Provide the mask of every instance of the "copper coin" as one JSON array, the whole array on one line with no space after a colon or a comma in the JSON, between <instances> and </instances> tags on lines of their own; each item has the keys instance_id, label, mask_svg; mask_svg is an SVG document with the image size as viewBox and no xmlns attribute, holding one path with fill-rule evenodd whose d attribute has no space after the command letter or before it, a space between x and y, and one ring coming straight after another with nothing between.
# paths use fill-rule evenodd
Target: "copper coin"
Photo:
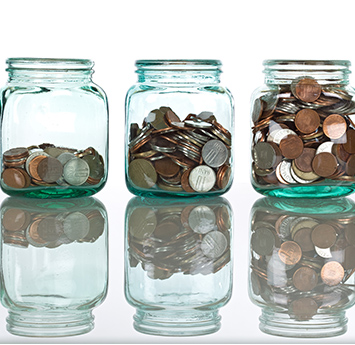
<instances>
[{"instance_id":1,"label":"copper coin","mask_svg":"<svg viewBox=\"0 0 355 345\"><path fill-rule=\"evenodd\" d=\"M303 78L296 84L295 89L295 96L299 99L305 102L313 102L318 99L321 94L322 89L321 88L321 87L316 80L309 78Z\"/></svg>"},{"instance_id":2,"label":"copper coin","mask_svg":"<svg viewBox=\"0 0 355 345\"><path fill-rule=\"evenodd\" d=\"M347 161L345 166L345 170L346 174L351 176L355 175L355 154L352 155L351 154Z\"/></svg>"},{"instance_id":3,"label":"copper coin","mask_svg":"<svg viewBox=\"0 0 355 345\"><path fill-rule=\"evenodd\" d=\"M332 152L336 157L338 160L339 161L346 162L350 156L350 155L344 148L342 144L338 144L334 143L334 144L332 147Z\"/></svg>"},{"instance_id":4,"label":"copper coin","mask_svg":"<svg viewBox=\"0 0 355 345\"><path fill-rule=\"evenodd\" d=\"M294 241L298 243L302 250L302 252L308 252L314 250L314 245L311 239L312 228L302 228L297 231L293 238Z\"/></svg>"},{"instance_id":5,"label":"copper coin","mask_svg":"<svg viewBox=\"0 0 355 345\"><path fill-rule=\"evenodd\" d=\"M217 173L217 185L220 189L224 189L228 186L231 176L231 167L228 165L222 165L224 166L220 167Z\"/></svg>"},{"instance_id":6,"label":"copper coin","mask_svg":"<svg viewBox=\"0 0 355 345\"><path fill-rule=\"evenodd\" d=\"M27 233L30 238L34 243L30 243L32 244L45 245L47 242L40 237L38 233L38 227L39 223L42 219L40 218L38 219L36 219L30 226Z\"/></svg>"},{"instance_id":7,"label":"copper coin","mask_svg":"<svg viewBox=\"0 0 355 345\"><path fill-rule=\"evenodd\" d=\"M155 168L158 174L164 177L172 177L178 173L180 169L180 167L176 164L169 158L164 158L155 162Z\"/></svg>"},{"instance_id":8,"label":"copper coin","mask_svg":"<svg viewBox=\"0 0 355 345\"><path fill-rule=\"evenodd\" d=\"M302 154L298 157L294 161L297 168L303 172L311 172L313 171L312 166L312 162L315 156L316 152L317 151L313 148L309 148L305 147L303 150Z\"/></svg>"},{"instance_id":9,"label":"copper coin","mask_svg":"<svg viewBox=\"0 0 355 345\"><path fill-rule=\"evenodd\" d=\"M31 182L30 178L26 172L24 170L15 168L8 168L10 169L5 169L2 174L2 177L3 181L7 186L18 189L19 188L28 188Z\"/></svg>"},{"instance_id":10,"label":"copper coin","mask_svg":"<svg viewBox=\"0 0 355 345\"><path fill-rule=\"evenodd\" d=\"M50 183L56 182L62 175L63 173L63 166L58 159L51 157L47 157L40 161L38 165L37 171L40 178L42 180L45 182Z\"/></svg>"},{"instance_id":11,"label":"copper coin","mask_svg":"<svg viewBox=\"0 0 355 345\"><path fill-rule=\"evenodd\" d=\"M29 225L30 221L30 214L27 212L21 209L14 208L10 208L5 211L3 215L2 222L4 229L8 231L15 231L24 230Z\"/></svg>"},{"instance_id":12,"label":"copper coin","mask_svg":"<svg viewBox=\"0 0 355 345\"><path fill-rule=\"evenodd\" d=\"M287 241L282 243L280 248L278 252L279 258L280 256L281 261L287 265L293 265L299 262L302 256L302 252L301 248L296 242L292 241Z\"/></svg>"},{"instance_id":13,"label":"copper coin","mask_svg":"<svg viewBox=\"0 0 355 345\"><path fill-rule=\"evenodd\" d=\"M320 118L318 114L315 110L309 109L302 109L297 113L294 122L295 120L295 125L300 132L305 134L309 134L315 132L318 128L320 124Z\"/></svg>"},{"instance_id":14,"label":"copper coin","mask_svg":"<svg viewBox=\"0 0 355 345\"><path fill-rule=\"evenodd\" d=\"M351 154L354 154L355 152L355 130L353 129L348 129L346 132L345 136L346 138L346 142L342 144L345 151Z\"/></svg>"},{"instance_id":15,"label":"copper coin","mask_svg":"<svg viewBox=\"0 0 355 345\"><path fill-rule=\"evenodd\" d=\"M314 172L318 175L322 177L328 177L332 175L336 172L338 164L336 159L334 155L328 152L321 152L315 156L312 162L312 168Z\"/></svg>"},{"instance_id":16,"label":"copper coin","mask_svg":"<svg viewBox=\"0 0 355 345\"><path fill-rule=\"evenodd\" d=\"M285 158L290 159L295 159L301 155L303 151L303 141L296 135L288 135L283 139L282 139L279 146L282 154Z\"/></svg>"},{"instance_id":17,"label":"copper coin","mask_svg":"<svg viewBox=\"0 0 355 345\"><path fill-rule=\"evenodd\" d=\"M13 148L8 150L3 153L3 156L4 160L11 160L23 158L28 156L29 154L29 152L27 148L23 147L19 147L17 148Z\"/></svg>"},{"instance_id":18,"label":"copper coin","mask_svg":"<svg viewBox=\"0 0 355 345\"><path fill-rule=\"evenodd\" d=\"M309 297L303 297L293 301L290 305L290 308L289 313L296 319L301 321L305 321L310 320L313 316L317 314L318 306L316 302L313 299Z\"/></svg>"},{"instance_id":19,"label":"copper coin","mask_svg":"<svg viewBox=\"0 0 355 345\"><path fill-rule=\"evenodd\" d=\"M165 115L165 119L167 123L171 126L172 126L172 123L177 122L181 122L180 118L170 109L166 111Z\"/></svg>"},{"instance_id":20,"label":"copper coin","mask_svg":"<svg viewBox=\"0 0 355 345\"><path fill-rule=\"evenodd\" d=\"M344 135L347 129L347 124L345 118L340 115L336 114L332 114L332 115L327 116L323 122L323 131L326 136L331 139L338 139Z\"/></svg>"},{"instance_id":21,"label":"copper coin","mask_svg":"<svg viewBox=\"0 0 355 345\"><path fill-rule=\"evenodd\" d=\"M296 288L301 291L310 291L314 289L317 285L318 281L318 276L316 271L308 267L299 267L301 268L297 269L293 275L293 283Z\"/></svg>"},{"instance_id":22,"label":"copper coin","mask_svg":"<svg viewBox=\"0 0 355 345\"><path fill-rule=\"evenodd\" d=\"M42 155L38 155L29 162L28 167L28 171L31 176L35 179L37 180L41 180L41 178L38 173L38 166L42 160L46 158L47 156Z\"/></svg>"},{"instance_id":23,"label":"copper coin","mask_svg":"<svg viewBox=\"0 0 355 345\"><path fill-rule=\"evenodd\" d=\"M331 225L327 224L320 224L316 226L313 229L311 236L313 244L318 247L321 248L326 249L324 248L329 248L335 244L337 238L337 234L335 230Z\"/></svg>"},{"instance_id":24,"label":"copper coin","mask_svg":"<svg viewBox=\"0 0 355 345\"><path fill-rule=\"evenodd\" d=\"M181 177L181 187L182 187L184 191L191 193L195 192L191 187L189 184L189 176L192 169L189 169L185 170Z\"/></svg>"},{"instance_id":25,"label":"copper coin","mask_svg":"<svg viewBox=\"0 0 355 345\"><path fill-rule=\"evenodd\" d=\"M330 261L325 264L324 265L321 270L321 278L324 283L329 286L333 286L337 285L341 282L344 277L344 270L343 266L339 263L335 261Z\"/></svg>"}]
</instances>

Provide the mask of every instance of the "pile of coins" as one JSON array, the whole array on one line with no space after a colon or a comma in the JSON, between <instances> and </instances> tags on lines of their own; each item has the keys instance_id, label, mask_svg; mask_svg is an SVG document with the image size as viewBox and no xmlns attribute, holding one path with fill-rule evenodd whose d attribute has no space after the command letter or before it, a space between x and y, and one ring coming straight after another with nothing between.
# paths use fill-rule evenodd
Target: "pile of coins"
<instances>
[{"instance_id":1,"label":"pile of coins","mask_svg":"<svg viewBox=\"0 0 355 345\"><path fill-rule=\"evenodd\" d=\"M190 114L183 121L168 107L163 106L150 112L144 120L141 128L134 122L130 127L130 137L128 158L129 162L128 171L129 179L135 188L146 189L159 189L172 192L193 193L205 193L211 191L224 190L231 184L231 133L220 124L211 112L203 112L198 115Z\"/></svg>"},{"instance_id":2,"label":"pile of coins","mask_svg":"<svg viewBox=\"0 0 355 345\"><path fill-rule=\"evenodd\" d=\"M130 267L135 267L140 263L150 279L167 279L175 273L180 273L192 275L201 274L205 275L217 272L230 262L230 240L231 222L229 210L225 205L212 207L204 205L196 206L189 205L184 207L175 206L156 209L145 207L135 208L128 218L128 247Z\"/></svg>"},{"instance_id":3,"label":"pile of coins","mask_svg":"<svg viewBox=\"0 0 355 345\"><path fill-rule=\"evenodd\" d=\"M355 113L355 103L349 93L339 85L321 85L311 77L295 78L290 85L279 86L277 90L270 90L255 100L252 110L253 130L252 156L253 158L252 171L254 183L263 187L269 187L302 184L300 185L319 183L332 184L346 181L355 182L355 126L348 115Z\"/></svg>"},{"instance_id":4,"label":"pile of coins","mask_svg":"<svg viewBox=\"0 0 355 345\"><path fill-rule=\"evenodd\" d=\"M304 321L308 320L325 309L334 308L345 308L355 296L353 281L355 269L355 218L333 219L325 219L321 217L290 214L271 214L267 212L256 212L252 220L251 251L251 268L250 281L253 294L260 297L264 303L286 310L291 318ZM350 277L352 284L348 284Z\"/></svg>"},{"instance_id":5,"label":"pile of coins","mask_svg":"<svg viewBox=\"0 0 355 345\"><path fill-rule=\"evenodd\" d=\"M39 211L35 212L17 208L9 208L3 213L2 220L2 227L3 243L14 246L26 248L30 245L37 247L56 248L64 244L68 244L74 242L95 242L103 233L105 226L105 220L99 210L94 210L69 212L45 213Z\"/></svg>"},{"instance_id":6,"label":"pile of coins","mask_svg":"<svg viewBox=\"0 0 355 345\"><path fill-rule=\"evenodd\" d=\"M104 176L104 162L102 157L94 148L90 147L83 151L67 148L57 147L52 144L42 144L38 146L12 148L3 153L3 165L2 178L3 184L7 187L18 189L42 186L49 187L58 186L63 187L89 185L98 185Z\"/></svg>"}]
</instances>

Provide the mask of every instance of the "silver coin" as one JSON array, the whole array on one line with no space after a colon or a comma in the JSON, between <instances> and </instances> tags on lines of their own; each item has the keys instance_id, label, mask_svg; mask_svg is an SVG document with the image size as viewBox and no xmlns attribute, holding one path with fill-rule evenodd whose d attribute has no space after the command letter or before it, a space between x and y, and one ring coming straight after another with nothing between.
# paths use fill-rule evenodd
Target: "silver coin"
<instances>
[{"instance_id":1,"label":"silver coin","mask_svg":"<svg viewBox=\"0 0 355 345\"><path fill-rule=\"evenodd\" d=\"M186 125L196 128L207 129L212 127L212 124L208 122L203 121L196 118L193 120L186 120L184 121Z\"/></svg>"},{"instance_id":2,"label":"silver coin","mask_svg":"<svg viewBox=\"0 0 355 345\"><path fill-rule=\"evenodd\" d=\"M72 240L73 241L78 240L83 238L89 233L90 227L90 223L88 219L83 213L79 212L72 212L64 219L63 224L63 228L64 232L68 239Z\"/></svg>"},{"instance_id":3,"label":"silver coin","mask_svg":"<svg viewBox=\"0 0 355 345\"><path fill-rule=\"evenodd\" d=\"M290 184L294 184L298 182L292 177L291 172L291 162L287 161L283 161L278 165L277 170L278 168L281 175L281 176L286 182Z\"/></svg>"},{"instance_id":4,"label":"silver coin","mask_svg":"<svg viewBox=\"0 0 355 345\"><path fill-rule=\"evenodd\" d=\"M63 170L63 176L66 182L70 184L70 185L77 186L84 184L87 180L89 176L90 168L89 170L89 165L83 160L79 158L73 158L66 163Z\"/></svg>"},{"instance_id":5,"label":"silver coin","mask_svg":"<svg viewBox=\"0 0 355 345\"><path fill-rule=\"evenodd\" d=\"M271 141L279 145L282 139L283 139L289 135L297 135L293 130L289 129L278 129L276 130L271 132L268 137L267 141Z\"/></svg>"},{"instance_id":6,"label":"silver coin","mask_svg":"<svg viewBox=\"0 0 355 345\"><path fill-rule=\"evenodd\" d=\"M30 174L29 169L29 165L30 163L35 157L40 156L44 156L49 157L49 155L42 150L38 151L36 151L29 155L29 156L26 161L25 168L28 174Z\"/></svg>"},{"instance_id":7,"label":"silver coin","mask_svg":"<svg viewBox=\"0 0 355 345\"><path fill-rule=\"evenodd\" d=\"M68 152L63 152L65 153L60 154L57 158L63 166L70 160L74 158L78 158L72 153Z\"/></svg>"},{"instance_id":8,"label":"silver coin","mask_svg":"<svg viewBox=\"0 0 355 345\"><path fill-rule=\"evenodd\" d=\"M318 146L317 150L316 151L316 155L320 153L325 152L332 153L332 148L334 144L334 142L328 141L329 142L325 142Z\"/></svg>"},{"instance_id":9,"label":"silver coin","mask_svg":"<svg viewBox=\"0 0 355 345\"><path fill-rule=\"evenodd\" d=\"M205 234L215 229L216 227L216 217L214 212L210 207L203 205L202 205L195 207L190 213L188 218L188 222L191 229L195 232L201 234Z\"/></svg>"},{"instance_id":10,"label":"silver coin","mask_svg":"<svg viewBox=\"0 0 355 345\"><path fill-rule=\"evenodd\" d=\"M191 187L192 188L197 192L207 192L211 190L214 186L216 182L216 175L213 169L206 165L201 165L192 169L190 174L189 177L189 183Z\"/></svg>"},{"instance_id":11,"label":"silver coin","mask_svg":"<svg viewBox=\"0 0 355 345\"><path fill-rule=\"evenodd\" d=\"M204 161L208 166L215 168L217 168L221 166L227 161L228 157L228 150L227 148L222 141L218 140L210 140L203 146L201 154Z\"/></svg>"},{"instance_id":12,"label":"silver coin","mask_svg":"<svg viewBox=\"0 0 355 345\"><path fill-rule=\"evenodd\" d=\"M25 233L26 241L27 239L28 243L35 247L42 248L40 247L44 247L49 243L44 241L42 243L40 242L35 241L30 235L29 231L31 227L31 225L29 225L26 230Z\"/></svg>"},{"instance_id":13,"label":"silver coin","mask_svg":"<svg viewBox=\"0 0 355 345\"><path fill-rule=\"evenodd\" d=\"M291 229L292 223L299 217L290 216L282 220L279 231L280 233L280 237L283 239L285 239L290 236Z\"/></svg>"},{"instance_id":14,"label":"silver coin","mask_svg":"<svg viewBox=\"0 0 355 345\"><path fill-rule=\"evenodd\" d=\"M311 180L305 180L296 175L292 168L290 170L292 178L298 182L296 183L305 184L311 183L313 182L317 180L318 180L318 178Z\"/></svg>"},{"instance_id":15,"label":"silver coin","mask_svg":"<svg viewBox=\"0 0 355 345\"><path fill-rule=\"evenodd\" d=\"M320 248L316 246L315 245L315 250L317 254L323 258L332 258L332 256L330 248Z\"/></svg>"},{"instance_id":16,"label":"silver coin","mask_svg":"<svg viewBox=\"0 0 355 345\"><path fill-rule=\"evenodd\" d=\"M224 234L219 231L212 231L207 234L206 234L202 240L201 245L201 249L204 255L209 258L213 259L217 259L218 258L224 253L227 248L228 244L228 242Z\"/></svg>"}]
</instances>

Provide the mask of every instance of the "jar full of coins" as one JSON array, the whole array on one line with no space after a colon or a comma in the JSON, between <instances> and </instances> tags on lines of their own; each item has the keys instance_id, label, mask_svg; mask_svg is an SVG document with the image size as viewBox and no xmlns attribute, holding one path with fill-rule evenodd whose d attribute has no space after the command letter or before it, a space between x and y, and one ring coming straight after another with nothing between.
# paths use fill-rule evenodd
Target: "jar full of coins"
<instances>
[{"instance_id":1,"label":"jar full of coins","mask_svg":"<svg viewBox=\"0 0 355 345\"><path fill-rule=\"evenodd\" d=\"M231 207L227 200L220 197L199 199L179 199L145 198L135 197L127 204L125 222L125 293L127 301L137 310L134 319L134 328L141 333L156 335L175 336L194 336L208 334L218 331L221 325L219 311L230 299L232 288L232 237L233 217Z\"/></svg>"},{"instance_id":2,"label":"jar full of coins","mask_svg":"<svg viewBox=\"0 0 355 345\"><path fill-rule=\"evenodd\" d=\"M2 162L1 189L8 195L43 198L60 198L92 195L102 189L106 182L108 163L108 108L106 95L102 89L91 81L93 62L89 60L67 59L17 58L7 59L9 79L1 91L1 156Z\"/></svg>"},{"instance_id":3,"label":"jar full of coins","mask_svg":"<svg viewBox=\"0 0 355 345\"><path fill-rule=\"evenodd\" d=\"M136 62L138 77L138 83L129 89L126 99L126 139L125 144L126 156L126 183L129 190L136 195L155 196L184 196L219 195L224 193L231 187L233 173L232 136L234 124L234 108L232 96L228 90L220 85L221 62L217 60L140 60Z\"/></svg>"},{"instance_id":4,"label":"jar full of coins","mask_svg":"<svg viewBox=\"0 0 355 345\"><path fill-rule=\"evenodd\" d=\"M325 61L309 60L264 60L265 84L253 93L251 113L252 121L252 152L251 181L255 190L265 195L281 197L333 197L347 195L355 191L355 128L354 119L355 109L354 90L349 84L350 62L345 60L329 60Z\"/></svg>"},{"instance_id":5,"label":"jar full of coins","mask_svg":"<svg viewBox=\"0 0 355 345\"><path fill-rule=\"evenodd\" d=\"M349 198L315 199L284 199L269 197L257 200L252 207L251 216L249 290L250 299L262 309L259 328L267 334L300 338L309 338L330 337L344 334L347 330L346 310L355 305L355 202Z\"/></svg>"},{"instance_id":6,"label":"jar full of coins","mask_svg":"<svg viewBox=\"0 0 355 345\"><path fill-rule=\"evenodd\" d=\"M93 309L101 304L107 294L108 274L107 213L105 207L99 200L89 197L67 200L54 200L50 202L42 200L31 200L23 198L9 197L1 204L1 303L8 310L7 329L11 334L32 337L58 337L78 335L91 331L94 327Z\"/></svg>"}]
</instances>

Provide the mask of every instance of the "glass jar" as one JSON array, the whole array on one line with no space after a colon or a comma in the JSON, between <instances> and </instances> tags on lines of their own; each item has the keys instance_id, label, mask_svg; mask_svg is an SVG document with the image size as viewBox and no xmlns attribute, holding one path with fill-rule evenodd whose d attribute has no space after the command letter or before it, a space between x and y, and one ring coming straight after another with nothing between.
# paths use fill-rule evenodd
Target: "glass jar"
<instances>
[{"instance_id":1,"label":"glass jar","mask_svg":"<svg viewBox=\"0 0 355 345\"><path fill-rule=\"evenodd\" d=\"M126 209L125 224L125 293L128 303L135 307L134 327L137 331L148 334L171 336L195 336L216 332L220 327L219 309L230 300L232 288L232 210L230 205L224 198L215 198L200 200L192 199L183 202L177 199L143 199L136 197L129 202Z\"/></svg>"},{"instance_id":2,"label":"glass jar","mask_svg":"<svg viewBox=\"0 0 355 345\"><path fill-rule=\"evenodd\" d=\"M14 335L36 337L58 337L85 334L94 328L92 310L103 302L107 292L108 273L107 214L104 204L93 198L85 198L53 201L49 202L42 200L35 201L23 198L10 197L3 202L1 208L1 303L8 309L7 330Z\"/></svg>"},{"instance_id":3,"label":"glass jar","mask_svg":"<svg viewBox=\"0 0 355 345\"><path fill-rule=\"evenodd\" d=\"M1 187L4 192L13 196L19 196L45 198L60 198L92 195L102 189L106 182L108 163L108 108L106 96L103 90L91 81L93 62L89 60L66 59L12 58L7 60L9 77L7 84L2 88L0 105L2 121L1 126L1 154L2 164Z\"/></svg>"},{"instance_id":4,"label":"glass jar","mask_svg":"<svg viewBox=\"0 0 355 345\"><path fill-rule=\"evenodd\" d=\"M345 60L265 60L265 84L253 93L251 110L252 122L252 184L255 190L265 195L281 197L336 197L351 194L355 189L355 126L352 117L355 113L354 90L349 84L350 62Z\"/></svg>"},{"instance_id":5,"label":"glass jar","mask_svg":"<svg viewBox=\"0 0 355 345\"><path fill-rule=\"evenodd\" d=\"M257 200L254 204L251 213L249 292L250 299L262 309L259 326L261 331L273 335L304 338L330 337L340 335L347 331L347 321L345 310L355 305L355 202L348 198L304 200L298 199L283 200L269 197ZM306 206L311 203L312 207Z\"/></svg>"},{"instance_id":6,"label":"glass jar","mask_svg":"<svg viewBox=\"0 0 355 345\"><path fill-rule=\"evenodd\" d=\"M217 60L140 60L136 62L138 77L138 83L130 88L126 97L126 113L125 166L127 187L133 194L149 196L192 196L211 195L216 196L224 193L231 187L233 162L232 149L232 136L234 125L234 105L230 92L219 84L221 62Z\"/></svg>"}]
</instances>

